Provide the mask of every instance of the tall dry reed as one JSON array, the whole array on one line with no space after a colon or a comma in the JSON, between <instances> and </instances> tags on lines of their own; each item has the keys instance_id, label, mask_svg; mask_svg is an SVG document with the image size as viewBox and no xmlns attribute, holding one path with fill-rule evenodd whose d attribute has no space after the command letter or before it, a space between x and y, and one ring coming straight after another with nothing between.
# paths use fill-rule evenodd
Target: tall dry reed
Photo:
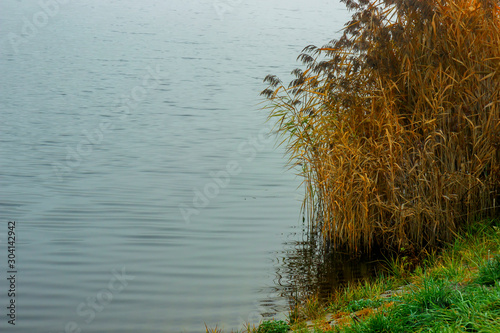
<instances>
[{"instance_id":1,"label":"tall dry reed","mask_svg":"<svg viewBox=\"0 0 500 333\"><path fill-rule=\"evenodd\" d=\"M307 46L299 57L306 68L292 71L296 77L287 88L277 76L265 77L270 87L262 92L270 101L270 117L276 120L278 129L284 136L292 165L301 168L307 187L305 207L310 216L311 226L320 228L325 240L334 247L346 249L352 253L369 252L375 248L419 251L452 239L461 228L479 218L499 214L500 182L500 7L497 0L357 0L344 0L349 9L354 10L352 21L347 23L341 38L323 47Z\"/></svg>"}]
</instances>

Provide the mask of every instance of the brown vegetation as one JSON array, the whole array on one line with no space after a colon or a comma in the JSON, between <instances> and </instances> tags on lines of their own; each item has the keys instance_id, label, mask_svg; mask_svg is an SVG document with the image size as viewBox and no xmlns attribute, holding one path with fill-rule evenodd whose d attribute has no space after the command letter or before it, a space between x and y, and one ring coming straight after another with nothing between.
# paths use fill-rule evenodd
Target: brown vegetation
<instances>
[{"instance_id":1,"label":"brown vegetation","mask_svg":"<svg viewBox=\"0 0 500 333\"><path fill-rule=\"evenodd\" d=\"M270 87L262 92L271 100L271 117L277 121L278 130L284 134L292 165L301 168L307 187L305 206L311 222L334 247L347 249L352 253L369 252L376 247L391 250L403 249L417 251L452 240L459 230L477 219L499 214L500 177L500 4L496 0L343 0L355 12L340 38L323 47L307 46L299 58L306 66L305 70L296 69L293 73L296 77L287 88L276 76L265 77Z\"/></svg>"}]
</instances>

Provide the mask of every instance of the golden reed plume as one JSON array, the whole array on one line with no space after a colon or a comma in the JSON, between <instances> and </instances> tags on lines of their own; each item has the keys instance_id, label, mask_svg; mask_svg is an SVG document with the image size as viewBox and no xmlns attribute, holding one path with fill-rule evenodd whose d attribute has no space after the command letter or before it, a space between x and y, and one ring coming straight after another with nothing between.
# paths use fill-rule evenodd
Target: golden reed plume
<instances>
[{"instance_id":1,"label":"golden reed plume","mask_svg":"<svg viewBox=\"0 0 500 333\"><path fill-rule=\"evenodd\" d=\"M499 215L500 181L500 9L498 0L403 0L353 1L345 0L346 5L355 12L340 38L323 47L307 46L299 57L307 69L292 71L296 78L287 88L276 76L269 76L264 80L271 85L261 93L270 99L270 118L274 119L288 149L291 165L300 168L307 190L304 206L312 226L318 227L327 242L336 248L346 249L352 253L369 252L375 249L419 251L452 240L459 230L480 218Z\"/></svg>"}]
</instances>

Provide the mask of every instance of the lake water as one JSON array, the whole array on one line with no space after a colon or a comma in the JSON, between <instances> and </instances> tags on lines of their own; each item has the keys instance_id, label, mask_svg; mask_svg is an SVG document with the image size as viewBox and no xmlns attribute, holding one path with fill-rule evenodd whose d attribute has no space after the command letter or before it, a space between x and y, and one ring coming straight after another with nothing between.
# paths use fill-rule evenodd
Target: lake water
<instances>
[{"instance_id":1,"label":"lake water","mask_svg":"<svg viewBox=\"0 0 500 333\"><path fill-rule=\"evenodd\" d=\"M340 2L328 0L256 0L185 0L57 1L3 0L0 4L0 288L0 332L199 332L216 324L228 330L241 327L242 323L278 316L289 308L283 290L290 290L293 265L288 265L302 236L301 203L303 192L293 171L286 168L282 148L276 148L259 93L266 87L261 80L270 73L289 79L289 72L299 65L295 60L302 48L310 44L323 45L336 35L350 15ZM7 221L16 221L16 326L8 325Z\"/></svg>"}]
</instances>

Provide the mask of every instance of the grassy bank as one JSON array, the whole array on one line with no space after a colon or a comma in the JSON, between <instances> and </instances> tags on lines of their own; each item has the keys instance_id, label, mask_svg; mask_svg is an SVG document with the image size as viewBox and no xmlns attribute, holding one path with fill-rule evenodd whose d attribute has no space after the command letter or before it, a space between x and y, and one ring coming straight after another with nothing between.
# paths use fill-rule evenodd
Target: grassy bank
<instances>
[{"instance_id":1,"label":"grassy bank","mask_svg":"<svg viewBox=\"0 0 500 333\"><path fill-rule=\"evenodd\" d=\"M410 259L403 258L388 260L388 274L370 282L348 286L322 305L315 298L304 301L302 305L289 313L289 322L264 322L258 327L249 326L242 332L257 333L306 332L500 332L500 220L490 220L479 224L453 243L448 245L438 254L429 254L410 272ZM207 332L222 332L221 330L207 329Z\"/></svg>"}]
</instances>

